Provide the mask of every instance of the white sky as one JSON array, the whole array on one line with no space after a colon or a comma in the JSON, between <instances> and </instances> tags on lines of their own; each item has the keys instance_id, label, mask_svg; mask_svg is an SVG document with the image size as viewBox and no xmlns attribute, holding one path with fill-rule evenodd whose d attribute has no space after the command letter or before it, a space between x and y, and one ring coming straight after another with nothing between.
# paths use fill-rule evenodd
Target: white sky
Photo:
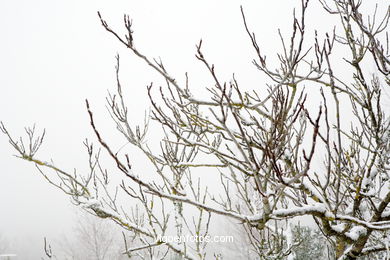
<instances>
[{"instance_id":1,"label":"white sky","mask_svg":"<svg viewBox=\"0 0 390 260\"><path fill-rule=\"evenodd\" d=\"M202 37L205 56L216 65L217 72L228 81L234 71L244 88L258 88L264 86L264 77L257 72L251 64L254 53L244 30L240 13L240 1L172 1L105 1L1 0L0 5L0 118L15 137L21 135L24 127L36 123L38 129L46 128L47 134L44 145L37 157L47 160L53 159L58 165L70 171L74 168L85 169L86 154L82 144L85 137L94 138L88 122L84 99L88 98L105 134L109 135L115 131L104 107L104 100L108 89L115 90L114 66L116 53L120 53L122 62L121 75L129 102L129 107L134 110L134 122L142 122L143 111L148 108L145 85L159 78L120 45L101 26L96 13L99 9L111 27L124 33L122 22L124 12L133 17L135 45L150 57L161 57L168 69L180 81L184 80L184 71L189 71L192 85L197 87L195 91L202 91L204 86L195 84L208 82L209 78L200 63L194 59L195 46ZM4 136L0 134L0 233L19 242L19 246L31 249L30 260L42 255L42 241L44 236L55 237L59 234L67 231L72 224L72 208L67 197L43 180L33 165L12 157L14 152ZM246 12L249 25L256 33L261 46L271 59L276 49L280 47L276 28L281 28L284 33L289 33L293 5L298 6L300 1L253 1L242 1ZM308 25L310 29L319 28L331 30L331 24L325 21L315 1L310 9L312 20Z\"/></svg>"}]
</instances>

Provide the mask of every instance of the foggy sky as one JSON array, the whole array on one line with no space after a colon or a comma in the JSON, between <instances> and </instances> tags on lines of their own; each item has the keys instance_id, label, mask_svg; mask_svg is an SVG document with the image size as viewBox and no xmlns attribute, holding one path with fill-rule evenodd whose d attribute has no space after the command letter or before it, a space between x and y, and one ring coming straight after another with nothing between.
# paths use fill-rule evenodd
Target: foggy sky
<instances>
[{"instance_id":1,"label":"foggy sky","mask_svg":"<svg viewBox=\"0 0 390 260\"><path fill-rule=\"evenodd\" d=\"M194 92L201 91L210 80L204 69L194 56L196 45L202 37L205 56L215 64L217 73L228 81L234 71L242 86L249 89L264 87L265 78L250 64L255 55L243 27L240 11L240 1L156 1L95 1L3 0L0 4L0 89L0 118L6 125L13 136L17 137L23 134L23 127L35 124L38 130L46 129L47 135L43 146L37 157L47 161L51 159L59 166L71 171L75 168L86 169L86 154L82 144L84 138L89 137L95 141L88 122L84 99L88 98L97 117L98 123L105 134L116 134L114 125L110 120L104 107L107 90L115 90L114 57L119 52L122 61L121 74L130 109L134 109L132 116L135 123L142 123L144 110L149 107L145 86L152 81L162 82L160 78L143 63L133 56L101 27L96 13L99 9L112 28L121 32L125 31L122 23L124 12L133 18L135 45L150 57L161 57L168 70L180 81L184 81L184 72L188 71ZM38 259L42 254L43 236L54 239L63 233L70 232L73 221L73 207L67 197L45 181L32 164L13 157L14 152L4 135L0 135L0 184L0 233L11 241L19 251L28 250L29 254L17 259ZM300 1L245 1L243 5L251 29L255 31L265 53L269 53L270 59L275 58L275 49L280 47L277 32L278 27L289 36L293 5L297 7ZM318 19L323 13L315 3L309 10L312 16L317 18L316 23L308 26L331 30L325 20Z\"/></svg>"}]
</instances>

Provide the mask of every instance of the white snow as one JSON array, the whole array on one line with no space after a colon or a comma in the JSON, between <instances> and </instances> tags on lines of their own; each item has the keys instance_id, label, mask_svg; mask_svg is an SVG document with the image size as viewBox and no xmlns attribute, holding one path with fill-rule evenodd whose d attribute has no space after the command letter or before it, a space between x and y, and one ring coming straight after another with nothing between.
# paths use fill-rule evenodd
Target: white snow
<instances>
[{"instance_id":1,"label":"white snow","mask_svg":"<svg viewBox=\"0 0 390 260\"><path fill-rule=\"evenodd\" d=\"M381 215L382 218L386 218L390 216L390 210L386 210L388 211L384 211Z\"/></svg>"},{"instance_id":2,"label":"white snow","mask_svg":"<svg viewBox=\"0 0 390 260\"><path fill-rule=\"evenodd\" d=\"M285 232L287 247L287 248L291 248L293 245L293 233L291 228L291 224L288 223ZM295 255L294 252L292 252L288 255L287 260L293 260L295 259Z\"/></svg>"},{"instance_id":3,"label":"white snow","mask_svg":"<svg viewBox=\"0 0 390 260\"><path fill-rule=\"evenodd\" d=\"M313 203L315 204L298 207L291 207L287 209L281 209L273 211L273 215L277 217L299 216L312 212L325 213L326 213L326 208L324 204L320 203Z\"/></svg>"},{"instance_id":4,"label":"white snow","mask_svg":"<svg viewBox=\"0 0 390 260\"><path fill-rule=\"evenodd\" d=\"M345 223L339 223L341 224L333 225L330 227L335 231L339 233L342 233L346 225Z\"/></svg>"},{"instance_id":5,"label":"white snow","mask_svg":"<svg viewBox=\"0 0 390 260\"><path fill-rule=\"evenodd\" d=\"M357 240L358 240L361 235L365 235L367 231L367 229L361 226L356 226L352 228L351 229L351 230L344 234L346 235L352 239L356 241Z\"/></svg>"}]
</instances>

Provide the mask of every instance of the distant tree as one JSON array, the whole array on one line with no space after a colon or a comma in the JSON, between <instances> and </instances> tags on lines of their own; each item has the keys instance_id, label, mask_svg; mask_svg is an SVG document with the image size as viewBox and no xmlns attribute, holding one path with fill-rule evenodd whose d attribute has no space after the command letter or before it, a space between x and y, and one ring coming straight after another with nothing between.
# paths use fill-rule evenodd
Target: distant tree
<instances>
[{"instance_id":1,"label":"distant tree","mask_svg":"<svg viewBox=\"0 0 390 260\"><path fill-rule=\"evenodd\" d=\"M166 234L202 236L208 235L211 219L230 218L238 225L243 225L256 259L290 259L294 241L288 231L290 219L300 216L312 217L328 240L337 259L356 259L380 252L387 254L388 243L387 232L390 228L390 139L388 106L382 94L390 85L390 63L388 38L389 6L386 2L369 16L363 13L361 0L319 0L325 12L338 17L339 23L329 27L332 32L320 35L316 32L310 42L305 39L307 34L306 17L309 1L302 0L299 15L294 12L291 37L281 37L282 49L275 56L280 62L275 68L267 59L255 34L250 31L243 9L242 14L245 29L255 53L254 66L270 78L261 88L246 92L235 75L228 82L220 78L215 67L206 57L202 49L202 41L197 45L196 56L214 82L208 88L209 98L196 97L191 91L187 74L184 81L176 80L161 61L149 58L136 46L132 20L124 15L126 35L122 36L110 27L99 13L102 26L132 53L160 75L167 85L155 92L152 83L147 87L152 107L151 117L161 128L164 136L160 143L160 152L150 148L146 141L148 123L143 127L132 125L124 94L119 78L119 56L116 65L117 91L106 99L110 115L126 142L138 149L153 166L154 178L147 179L144 172L135 172L131 156L123 149L118 152L100 130L88 101L86 105L91 125L99 145L116 165L116 169L106 170L102 164L102 153L87 140L85 144L89 157L89 172L84 174L69 172L36 157L44 135L36 136L35 129L27 129L28 143L14 139L2 123L1 128L21 158L32 162L49 182L71 196L74 202L99 217L112 220L133 235L134 243L125 243L126 253L148 259L163 258L172 252L186 259L220 258L220 254L207 251L207 242L165 242L159 238ZM112 175L119 170L124 178L119 184L112 180ZM219 175L220 183L208 183L208 175ZM348 64L348 70L339 70L337 64ZM366 67L369 62L375 62L375 69ZM119 200L117 196L127 196L128 201ZM378 14L384 10L383 17Z\"/></svg>"},{"instance_id":2,"label":"distant tree","mask_svg":"<svg viewBox=\"0 0 390 260\"><path fill-rule=\"evenodd\" d=\"M117 227L113 225L113 223L105 219L100 219L86 213L78 215L77 223L74 227L71 235L65 235L56 243L57 252L56 250L57 257L62 256L58 259L87 260L105 260L112 259L114 260L127 259L127 256L123 254L123 248L121 245L121 234Z\"/></svg>"},{"instance_id":3,"label":"distant tree","mask_svg":"<svg viewBox=\"0 0 390 260\"><path fill-rule=\"evenodd\" d=\"M326 259L327 251L327 240L319 230L315 229L305 226L295 225L292 230L293 234L294 241L297 245L293 251L295 257L292 259L297 260L301 260L322 259Z\"/></svg>"},{"instance_id":4,"label":"distant tree","mask_svg":"<svg viewBox=\"0 0 390 260\"><path fill-rule=\"evenodd\" d=\"M0 256L1 254L10 253L6 250L9 250L9 242L5 236L0 233Z\"/></svg>"}]
</instances>

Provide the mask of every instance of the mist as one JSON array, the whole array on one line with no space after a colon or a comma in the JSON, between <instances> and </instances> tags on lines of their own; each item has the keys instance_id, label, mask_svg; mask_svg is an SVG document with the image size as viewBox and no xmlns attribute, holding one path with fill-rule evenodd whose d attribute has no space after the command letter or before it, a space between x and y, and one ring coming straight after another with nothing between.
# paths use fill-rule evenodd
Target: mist
<instances>
[{"instance_id":1,"label":"mist","mask_svg":"<svg viewBox=\"0 0 390 260\"><path fill-rule=\"evenodd\" d=\"M82 172L88 169L87 156L83 142L87 138L96 143L85 106L85 98L91 103L102 131L118 149L127 144L120 141L105 107L107 92L116 89L115 68L115 57L118 53L121 58L121 79L134 124L142 124L146 112L150 107L146 87L151 82L163 84L163 80L143 63L135 58L101 27L97 14L99 10L112 27L123 30L123 14L129 14L133 21L137 46L151 57L160 57L171 73L183 81L185 72L189 73L192 85L200 85L193 91L201 93L211 80L194 56L196 44L203 38L204 51L220 70L219 75L229 80L234 72L242 85L255 88L264 85L265 77L259 74L251 63L254 54L243 26L240 10L240 2L232 1L142 1L94 1L4 0L0 5L0 30L1 34L0 49L0 119L7 127L14 138L24 135L24 127L35 125L37 131L46 131L46 137L37 157L55 163L71 172L75 169ZM0 135L1 186L0 191L0 249L0 253L17 254L16 259L39 259L44 256L44 237L52 242L53 249L61 247L58 241L65 236L72 240L79 210L64 193L44 180L34 165L14 156L15 152L4 135ZM256 31L265 53L274 53L275 43L279 44L278 27L286 34L290 32L293 8L299 1L279 1L254 1L242 2L252 29ZM314 2L309 16L320 17L322 13ZM319 30L328 30L326 18L314 25ZM155 140L160 134L149 131L149 140ZM142 161L140 154L132 154L133 161ZM141 172L144 166L140 165L137 169Z\"/></svg>"}]
</instances>

